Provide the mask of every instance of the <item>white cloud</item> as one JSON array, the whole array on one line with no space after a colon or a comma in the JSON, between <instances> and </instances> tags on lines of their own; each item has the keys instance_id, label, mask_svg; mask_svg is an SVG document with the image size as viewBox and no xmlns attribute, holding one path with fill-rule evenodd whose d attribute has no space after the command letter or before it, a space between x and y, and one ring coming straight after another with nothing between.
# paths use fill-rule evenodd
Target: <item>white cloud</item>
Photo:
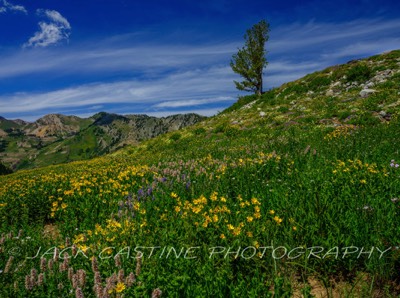
<instances>
[{"instance_id":1,"label":"white cloud","mask_svg":"<svg viewBox=\"0 0 400 298\"><path fill-rule=\"evenodd\" d=\"M0 55L0 78L8 78L30 74L43 74L47 72L61 72L67 75L76 73L85 74L119 72L143 72L150 76L171 69L188 69L219 64L229 65L229 60L235 49L234 44L196 45L185 45L179 46L167 44L125 44L117 43L111 44L107 41L91 41L86 44L67 48L39 48L21 51L16 51Z\"/></svg>"},{"instance_id":2,"label":"white cloud","mask_svg":"<svg viewBox=\"0 0 400 298\"><path fill-rule=\"evenodd\" d=\"M41 22L39 23L40 31L36 32L34 36L30 38L26 45L24 46L31 47L29 46L40 47L44 47L48 46L52 44L55 44L64 38L63 34L58 26L52 23L49 23Z\"/></svg>"},{"instance_id":3,"label":"white cloud","mask_svg":"<svg viewBox=\"0 0 400 298\"><path fill-rule=\"evenodd\" d=\"M306 24L300 24L296 23L283 27L271 31L271 38L267 49L272 53L281 52L291 52L295 49L298 51L314 49L319 50L323 47L326 51L328 46L332 46L332 50L342 46L352 44L361 40L370 40L376 42L380 39L388 35L397 36L398 29L400 25L400 19L385 20L376 18L374 19L358 19L350 22L336 23L318 23L310 22Z\"/></svg>"},{"instance_id":4,"label":"white cloud","mask_svg":"<svg viewBox=\"0 0 400 298\"><path fill-rule=\"evenodd\" d=\"M229 101L233 101L234 99L233 97L221 96L217 97L202 99L190 99L178 100L164 101L156 104L151 107L156 108L176 108L192 106L196 106L208 104L213 103Z\"/></svg>"},{"instance_id":5,"label":"white cloud","mask_svg":"<svg viewBox=\"0 0 400 298\"><path fill-rule=\"evenodd\" d=\"M167 71L179 69L187 70L196 67L207 67L211 65L229 65L230 58L242 41L217 44L186 45L162 44L154 44L147 42L142 42L138 44L137 40L130 37L123 36L101 41L89 41L76 47L65 50L61 48L41 51L25 51L0 56L0 78L12 77L29 74L42 74L54 72L70 75L75 73L81 75L88 75L101 73L105 74L114 72L123 73L138 73L149 76L161 74ZM305 71L313 71L339 62L347 57L359 56L366 56L379 53L387 49L400 48L398 29L400 25L400 19L392 20L378 20L360 20L339 24L318 24L312 23L291 25L278 28L271 32L271 39L267 44L268 53L267 57L270 62L267 68L267 74L288 73L298 72L300 66ZM40 31L35 34L27 45L40 48L56 43L62 39L67 39L70 31L68 21L55 11L41 11L51 20L51 24L43 23ZM60 26L65 29L64 34L59 30Z\"/></svg>"},{"instance_id":6,"label":"white cloud","mask_svg":"<svg viewBox=\"0 0 400 298\"><path fill-rule=\"evenodd\" d=\"M204 116L212 116L223 110L225 108L216 108L200 109L196 109L195 108L191 109L177 110L172 111L152 112L147 113L147 115L157 117L165 117L176 114L180 114L195 113Z\"/></svg>"},{"instance_id":7,"label":"white cloud","mask_svg":"<svg viewBox=\"0 0 400 298\"><path fill-rule=\"evenodd\" d=\"M381 38L378 43L373 40L358 41L350 45L344 46L336 51L332 53L327 54L323 54L322 57L327 58L341 58L351 56L366 57L372 54L382 53L386 51L396 50L400 48L400 37L396 36L395 37Z\"/></svg>"},{"instance_id":8,"label":"white cloud","mask_svg":"<svg viewBox=\"0 0 400 298\"><path fill-rule=\"evenodd\" d=\"M2 1L3 5L4 6L0 7L0 13L4 13L8 11L16 12L20 12L26 14L28 13L24 6L20 5L15 5L6 0L4 0Z\"/></svg>"},{"instance_id":9,"label":"white cloud","mask_svg":"<svg viewBox=\"0 0 400 298\"><path fill-rule=\"evenodd\" d=\"M67 20L55 11L40 11L51 21L39 32L49 32L32 41L33 48L0 55L0 79L11 79L18 83L19 76L25 79L30 76L42 78L61 76L68 82L71 77L77 85L76 77L98 82L93 84L83 83L77 86L37 93L0 94L0 110L3 117L6 113L18 115L54 112L83 114L92 106L102 106L103 110L124 113L171 114L181 109L193 111L201 109L217 111L219 106L224 107L240 93L234 87L233 80L239 79L229 67L229 60L243 41L231 41L212 44L199 44L195 45L169 42L140 41L140 34L133 36L115 36L106 40L89 40L85 43L65 49L61 48L44 48L60 38L56 26L64 27L68 33L71 27ZM266 69L264 79L266 88L279 86L283 83L297 79L307 74L335 64L346 62L357 57L365 57L392 49L400 48L400 39L398 35L400 20L361 19L346 23L335 24L325 23L296 24L275 29L267 46L269 64ZM110 77L120 77L119 81L107 82ZM55 24L54 28L47 25Z\"/></svg>"},{"instance_id":10,"label":"white cloud","mask_svg":"<svg viewBox=\"0 0 400 298\"><path fill-rule=\"evenodd\" d=\"M58 12L54 10L38 10L38 13L46 15L47 17L55 23L60 25L64 28L67 29L71 29L71 27L69 23L66 18L65 18Z\"/></svg>"},{"instance_id":11,"label":"white cloud","mask_svg":"<svg viewBox=\"0 0 400 298\"><path fill-rule=\"evenodd\" d=\"M67 19L62 16L59 12L52 10L44 10L40 9L36 11L38 15L47 17L51 22L39 22L40 31L37 31L24 45L24 47L46 47L50 45L54 45L64 40L68 40L71 31L71 27Z\"/></svg>"},{"instance_id":12,"label":"white cloud","mask_svg":"<svg viewBox=\"0 0 400 298\"><path fill-rule=\"evenodd\" d=\"M36 113L41 110L66 111L73 109L87 109L88 107L108 105L129 105L131 110L133 106L139 107L134 112L156 112L163 108L180 107L187 106L179 103L190 97L194 104L200 105L210 103L224 105L230 98L233 102L236 93L232 85L232 76L229 69L215 67L204 70L197 70L171 74L157 80L147 81L134 80L110 83L89 84L55 91L32 94L33 93L20 93L9 96L0 96L0 112L5 113ZM119 113L127 113L126 108L120 107ZM221 92L226 96L220 96Z\"/></svg>"}]
</instances>

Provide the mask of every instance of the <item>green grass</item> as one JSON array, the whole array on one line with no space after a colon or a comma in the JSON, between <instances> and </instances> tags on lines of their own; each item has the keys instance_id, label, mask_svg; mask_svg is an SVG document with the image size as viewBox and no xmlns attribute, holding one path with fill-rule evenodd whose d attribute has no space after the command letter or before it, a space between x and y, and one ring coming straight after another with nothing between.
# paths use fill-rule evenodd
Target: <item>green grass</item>
<instances>
[{"instance_id":1,"label":"green grass","mask_svg":"<svg viewBox=\"0 0 400 298\"><path fill-rule=\"evenodd\" d=\"M398 106L393 106L390 121L379 119L366 105L395 103L394 85L386 84L379 89L386 95L383 103L375 97L368 98L372 103L359 98L353 90L331 98L324 95L328 81L317 76L328 76L326 71L307 76L306 81L314 82L316 94L308 99L302 97L308 91L292 82L262 95L251 107L243 109L244 104L255 100L244 100L235 107L190 128L165 135L96 159L23 171L0 177L0 211L2 239L0 243L0 297L66 297L74 294L72 273L86 271L86 283L78 285L86 296L94 297L95 272L102 277L97 286L108 287L113 298L123 293L126 297L149 297L154 289L159 288L165 297L290 297L301 294L307 297L314 295L319 283L329 296L358 297L380 296L393 297L399 296L400 236L399 219L400 211L400 155ZM70 248L65 251L75 256L65 265L63 260L54 260L53 270L43 265L53 259L54 247L62 249L73 244L79 249L77 256ZM44 274L44 284L28 288L33 274L36 283L35 271ZM82 146L93 144L92 139L82 138ZM136 277L136 282L126 278L131 271ZM384 59L398 59L399 55L390 54ZM383 57L374 57L367 61L382 61ZM91 257L97 258L98 266L92 264ZM40 250L39 257L28 259ZM353 65L344 65L344 73ZM342 101L354 96L354 102ZM144 254L137 262L138 251ZM14 237L21 228L22 236Z\"/></svg>"}]
</instances>

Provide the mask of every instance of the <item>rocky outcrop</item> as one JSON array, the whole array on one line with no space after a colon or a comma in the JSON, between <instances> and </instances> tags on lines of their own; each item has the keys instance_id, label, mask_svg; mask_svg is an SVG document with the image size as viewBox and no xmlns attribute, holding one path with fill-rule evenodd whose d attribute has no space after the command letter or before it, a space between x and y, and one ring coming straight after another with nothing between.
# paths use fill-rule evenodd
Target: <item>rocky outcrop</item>
<instances>
[{"instance_id":1,"label":"rocky outcrop","mask_svg":"<svg viewBox=\"0 0 400 298\"><path fill-rule=\"evenodd\" d=\"M42 138L46 137L55 136L64 136L71 135L75 134L81 130L82 126L82 119L78 117L74 116L66 116L58 114L49 114L37 120L33 123L25 126L25 130L26 134L31 135Z\"/></svg>"},{"instance_id":2,"label":"rocky outcrop","mask_svg":"<svg viewBox=\"0 0 400 298\"><path fill-rule=\"evenodd\" d=\"M376 92L376 90L372 89L364 89L360 91L359 95L363 98L365 98L372 94Z\"/></svg>"},{"instance_id":3,"label":"rocky outcrop","mask_svg":"<svg viewBox=\"0 0 400 298\"><path fill-rule=\"evenodd\" d=\"M159 118L143 115L122 115L100 112L88 118L81 118L74 116L67 116L59 114L49 114L31 123L20 120L10 120L0 117L0 160L11 159L14 168L24 159L34 163L44 156L53 156L54 163L97 156L114 151L128 144L135 144L168 132L177 130L194 124L205 118L196 114L182 114ZM77 150L72 155L76 157L70 157L72 150Z\"/></svg>"}]
</instances>

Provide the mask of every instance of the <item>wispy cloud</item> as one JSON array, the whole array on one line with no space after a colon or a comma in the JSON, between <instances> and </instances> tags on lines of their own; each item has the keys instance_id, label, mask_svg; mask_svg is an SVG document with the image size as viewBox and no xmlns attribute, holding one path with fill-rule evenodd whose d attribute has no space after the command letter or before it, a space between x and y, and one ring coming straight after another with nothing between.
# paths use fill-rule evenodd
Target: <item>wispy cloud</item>
<instances>
[{"instance_id":1,"label":"wispy cloud","mask_svg":"<svg viewBox=\"0 0 400 298\"><path fill-rule=\"evenodd\" d=\"M192 45L161 44L138 41L130 36L124 36L102 41L93 41L66 49L38 49L13 53L0 57L0 78L12 77L30 74L43 74L51 72L62 72L67 75L76 73L80 74L107 73L117 72L121 73L138 72L147 74L162 73L166 71L221 64L229 65L229 61L231 56L243 42L243 40L212 44ZM375 54L386 50L400 47L398 32L400 25L400 19L390 20L381 20L377 19L369 20L362 19L356 21L338 24L330 23L319 23L295 24L277 28L271 32L271 38L267 45L269 64L267 68L268 73L289 72L303 68L307 71L330 65L340 59L352 56ZM67 38L71 27L66 19L54 11L46 11L49 18L53 20L52 24L44 25L42 30L36 33L34 38L30 41L30 45L45 46ZM62 35L60 29L64 27L67 31Z\"/></svg>"},{"instance_id":2,"label":"wispy cloud","mask_svg":"<svg viewBox=\"0 0 400 298\"><path fill-rule=\"evenodd\" d=\"M164 115L175 113L179 111L220 111L241 94L234 88L233 80L239 79L229 68L229 61L232 55L243 42L242 40L221 41L213 44L184 44L172 41L159 43L140 39L146 34L139 34L134 37L126 35L113 37L106 40L90 40L86 43L68 47L68 49L39 46L32 42L34 48L30 48L0 56L0 79L39 78L59 76L73 80L75 87L66 86L57 90L43 90L39 92L13 93L0 95L0 109L2 116L13 115L26 115L27 118L51 112L82 114L91 108L102 109L119 113L142 113ZM400 27L400 19L385 20L377 19L361 19L345 23L318 23L296 24L276 28L271 31L271 38L267 45L269 64L265 72L265 88L278 87L283 83L297 79L307 74L331 65L345 62L356 57L362 57L380 53L384 51L400 48L400 39L397 32ZM51 23L70 31L71 27L65 18L55 11L42 11ZM110 77L118 77L112 82L107 82ZM79 83L82 78L87 79L85 83Z\"/></svg>"},{"instance_id":3,"label":"wispy cloud","mask_svg":"<svg viewBox=\"0 0 400 298\"><path fill-rule=\"evenodd\" d=\"M175 114L179 114L196 113L203 116L212 116L220 112L224 109L224 107L221 107L217 108L213 108L193 109L186 109L174 110L173 112L169 111L153 112L148 112L147 115L157 117L166 117Z\"/></svg>"},{"instance_id":4,"label":"wispy cloud","mask_svg":"<svg viewBox=\"0 0 400 298\"><path fill-rule=\"evenodd\" d=\"M5 13L9 11L14 12L20 12L25 14L29 13L28 12L24 6L20 5L15 5L10 2L6 0L2 0L2 2L1 2L3 6L0 6L0 13Z\"/></svg>"},{"instance_id":5,"label":"wispy cloud","mask_svg":"<svg viewBox=\"0 0 400 298\"><path fill-rule=\"evenodd\" d=\"M207 104L221 105L229 99L233 101L236 93L231 87L232 77L228 68L211 68L207 70L197 70L168 75L162 78L150 82L134 80L111 83L90 84L72 88L68 88L56 91L33 94L29 93L21 93L10 96L0 96L0 109L2 113L11 114L36 113L40 111L67 111L73 109L86 109L95 106L103 107L107 105L120 106L119 113L128 113L127 107L128 105L131 113L158 112L165 108L178 108L188 106L178 103L190 99L193 104L200 106ZM220 93L231 94L231 96L219 96Z\"/></svg>"},{"instance_id":6,"label":"wispy cloud","mask_svg":"<svg viewBox=\"0 0 400 298\"><path fill-rule=\"evenodd\" d=\"M321 46L328 50L327 45L337 45L332 49L362 40L373 40L375 42L383 37L397 33L400 25L400 19L394 19L388 20L376 18L374 19L358 19L353 21L340 23L319 23L311 22L304 24L295 23L291 25L279 28L271 32L271 42L269 48L271 52L281 51L286 52L295 49L299 50L316 48L319 50Z\"/></svg>"},{"instance_id":7,"label":"wispy cloud","mask_svg":"<svg viewBox=\"0 0 400 298\"><path fill-rule=\"evenodd\" d=\"M379 42L375 42L374 40L370 40L358 41L353 43L349 45L344 46L332 53L326 54L322 54L322 57L326 58L335 59L339 59L344 57L355 56L362 58L370 55L398 49L400 48L400 36L394 36L392 37L384 37L379 40Z\"/></svg>"},{"instance_id":8,"label":"wispy cloud","mask_svg":"<svg viewBox=\"0 0 400 298\"><path fill-rule=\"evenodd\" d=\"M228 101L232 101L234 97L224 96L219 96L221 97L217 97L202 99L191 99L177 100L163 101L152 106L154 108L175 108L186 107L190 107L208 104L212 103Z\"/></svg>"},{"instance_id":9,"label":"wispy cloud","mask_svg":"<svg viewBox=\"0 0 400 298\"><path fill-rule=\"evenodd\" d=\"M67 19L63 17L60 13L54 10L46 10L40 9L36 11L39 16L43 16L49 19L50 22L39 22L40 31L37 31L24 45L24 47L45 47L56 44L64 40L68 40L70 35L71 27Z\"/></svg>"},{"instance_id":10,"label":"wispy cloud","mask_svg":"<svg viewBox=\"0 0 400 298\"><path fill-rule=\"evenodd\" d=\"M214 65L220 63L228 65L230 57L236 49L234 44L189 45L159 44L124 44L111 44L107 41L94 41L89 44L80 45L73 48L63 49L46 49L41 48L28 51L13 52L7 55L3 54L1 58L0 78L8 78L30 74L41 74L51 72L62 72L67 75L76 73L85 74L119 72L141 72L150 75L173 69L191 69L197 67Z\"/></svg>"}]
</instances>

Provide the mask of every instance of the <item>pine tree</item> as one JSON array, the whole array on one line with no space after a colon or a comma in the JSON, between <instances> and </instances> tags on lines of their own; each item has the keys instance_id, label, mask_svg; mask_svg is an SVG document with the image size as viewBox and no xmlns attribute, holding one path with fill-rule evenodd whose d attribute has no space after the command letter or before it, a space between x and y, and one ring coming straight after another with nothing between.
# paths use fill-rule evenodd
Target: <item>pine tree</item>
<instances>
[{"instance_id":1,"label":"pine tree","mask_svg":"<svg viewBox=\"0 0 400 298\"><path fill-rule=\"evenodd\" d=\"M241 76L245 79L241 82L234 81L237 89L245 91L254 92L259 95L261 95L263 91L263 71L267 64L265 45L269 38L269 23L262 19L259 23L255 24L252 28L247 30L244 36L245 44L241 49L238 49L238 53L233 55L230 65L233 71Z\"/></svg>"}]
</instances>

